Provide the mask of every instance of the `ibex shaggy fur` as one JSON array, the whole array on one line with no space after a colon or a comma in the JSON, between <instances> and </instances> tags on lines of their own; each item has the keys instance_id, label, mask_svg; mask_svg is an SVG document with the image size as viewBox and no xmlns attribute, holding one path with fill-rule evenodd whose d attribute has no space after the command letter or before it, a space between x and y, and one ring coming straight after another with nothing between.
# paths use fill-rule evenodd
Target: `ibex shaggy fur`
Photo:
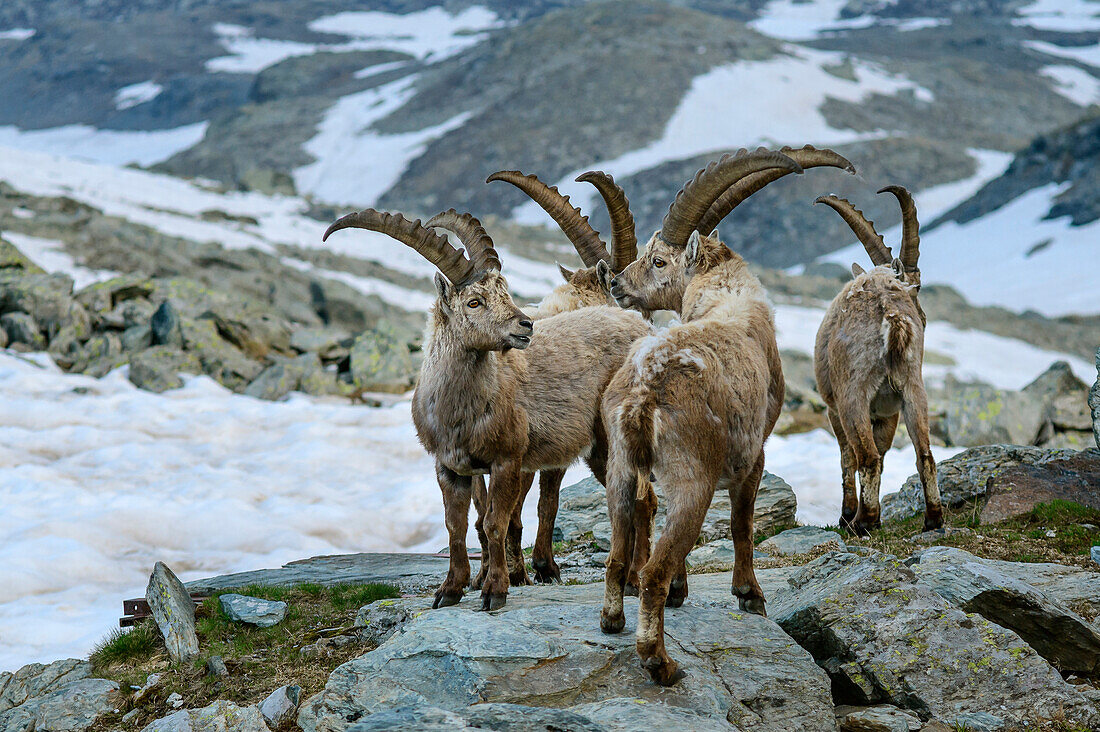
<instances>
[{"instance_id":1,"label":"ibex shaggy fur","mask_svg":"<svg viewBox=\"0 0 1100 732\"><path fill-rule=\"evenodd\" d=\"M578 176L577 181L589 182L596 187L607 207L611 222L611 253L581 211L571 205L568 198L533 175L526 175L519 171L500 171L488 177L486 182L502 181L510 183L525 193L550 215L575 247L585 267L572 271L558 264L565 283L559 285L536 306L522 308L534 321L589 306L616 305L607 290L610 278L637 257L635 226L625 193L611 176L601 171L590 171ZM564 470L543 470L539 475L538 529L532 555L532 566L538 582L561 581L560 571L553 557L552 540ZM525 473L522 492L509 526L508 551L510 580L513 585L528 584L521 545L522 529L520 510L533 482L534 473ZM639 481L640 501L647 507L651 518L656 512L656 496L647 477ZM649 530L648 526L642 527L647 541L637 543L638 551L632 569L633 577L648 558ZM475 496L484 490L482 478L475 477ZM485 569L484 564L474 586L479 588Z\"/></svg>"},{"instance_id":2,"label":"ibex shaggy fur","mask_svg":"<svg viewBox=\"0 0 1100 732\"><path fill-rule=\"evenodd\" d=\"M483 610L497 609L505 603L509 582L505 546L508 525L521 490L523 472L565 468L583 454L597 479L604 481L606 438L598 407L603 391L635 340L650 331L640 316L610 307L591 307L533 322L513 302L490 236L472 216L449 211L427 222L456 230L466 248L468 259L443 236L401 217L369 209L340 218L325 234L353 226L386 233L418 251L439 268L435 283L439 294L430 314L423 362L412 404L412 417L421 443L436 460L436 474L443 494L450 549L450 570L435 597L434 608L459 603L471 577L466 542L473 475L490 474L484 514L488 569L481 588Z\"/></svg>"},{"instance_id":3,"label":"ibex shaggy fur","mask_svg":"<svg viewBox=\"0 0 1100 732\"><path fill-rule=\"evenodd\" d=\"M732 182L769 168L800 172L800 165L783 154L761 151L728 156L704 169L680 192L644 255L611 281L611 292L621 304L648 312L663 309L679 311L683 322L636 344L627 363L614 376L601 406L610 441L607 492L613 539L607 565L601 627L607 633L619 633L625 625L623 606L627 559L632 554L635 476L652 472L669 501L666 527L641 572L637 649L650 676L663 686L675 683L683 674L666 652L663 638L664 608L673 583L681 583L686 593L685 557L695 543L716 489L728 490L731 501L731 530L736 553L732 589L744 610L764 615L764 597L752 567L754 502L764 466L763 446L779 415L784 396L784 382L771 311L764 288L742 260L716 238L699 235L699 218Z\"/></svg>"},{"instance_id":4,"label":"ibex shaggy fur","mask_svg":"<svg viewBox=\"0 0 1100 732\"><path fill-rule=\"evenodd\" d=\"M929 438L927 399L922 377L925 317L919 302L919 225L913 201L907 189L891 185L878 192L890 192L898 198L904 218L900 257L895 260L869 220L847 200L825 195L814 201L829 205L845 219L863 244L875 266L869 273L853 263L854 279L845 286L830 305L817 334L814 362L817 383L840 447L843 493L841 524L863 534L880 525L879 491L884 455L890 448L901 413L916 452L918 473L925 493L925 530L942 527L943 514ZM859 471L860 495L857 501L855 472Z\"/></svg>"}]
</instances>

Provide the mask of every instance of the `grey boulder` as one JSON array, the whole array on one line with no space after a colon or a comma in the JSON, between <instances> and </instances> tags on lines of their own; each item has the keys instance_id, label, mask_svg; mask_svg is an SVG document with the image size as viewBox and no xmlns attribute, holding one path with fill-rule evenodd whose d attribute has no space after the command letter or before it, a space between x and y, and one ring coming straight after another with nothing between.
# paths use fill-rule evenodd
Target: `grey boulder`
<instances>
[{"instance_id":1,"label":"grey boulder","mask_svg":"<svg viewBox=\"0 0 1100 732\"><path fill-rule=\"evenodd\" d=\"M1100 449L1100 348L1098 348L1095 355L1095 363L1098 373L1096 381L1089 390L1088 401L1091 413L1092 429L1097 449Z\"/></svg>"},{"instance_id":2,"label":"grey boulder","mask_svg":"<svg viewBox=\"0 0 1100 732\"><path fill-rule=\"evenodd\" d=\"M788 556L804 554L827 548L837 549L842 551L846 550L846 544L838 533L811 526L803 526L785 530L760 543L759 548L762 552L776 556Z\"/></svg>"},{"instance_id":3,"label":"grey boulder","mask_svg":"<svg viewBox=\"0 0 1100 732\"><path fill-rule=\"evenodd\" d=\"M273 601L237 594L222 594L219 598L221 609L232 621L251 624L262 628L271 627L281 622L285 619L287 611L287 603L279 601Z\"/></svg>"},{"instance_id":4,"label":"grey boulder","mask_svg":"<svg viewBox=\"0 0 1100 732\"><path fill-rule=\"evenodd\" d=\"M181 710L151 723L143 728L142 732L268 732L269 729L256 705L241 707L231 702L219 700L203 708Z\"/></svg>"},{"instance_id":5,"label":"grey boulder","mask_svg":"<svg viewBox=\"0 0 1100 732\"><path fill-rule=\"evenodd\" d=\"M275 690L260 703L259 709L263 717L271 727L276 727L293 718L297 711L300 703L301 687L294 685L285 685Z\"/></svg>"},{"instance_id":6,"label":"grey boulder","mask_svg":"<svg viewBox=\"0 0 1100 732\"><path fill-rule=\"evenodd\" d=\"M30 664L13 673L0 673L0 729L4 732L24 732L30 730L50 730L56 732L78 732L91 727L99 716L113 710L113 696L119 685L112 681L90 677L91 665L85 661L67 659L48 664Z\"/></svg>"},{"instance_id":7,"label":"grey boulder","mask_svg":"<svg viewBox=\"0 0 1100 732\"><path fill-rule=\"evenodd\" d=\"M981 383L963 383L950 376L945 380L946 426L948 444L967 447L996 444L1030 445L1035 443L1046 416L1047 407L1042 397L1032 393L1007 391Z\"/></svg>"},{"instance_id":8,"label":"grey boulder","mask_svg":"<svg viewBox=\"0 0 1100 732\"><path fill-rule=\"evenodd\" d=\"M997 566L960 549L948 547L935 547L921 552L918 563L912 566L918 577L944 598L963 611L977 614L1003 627L1013 630L1038 653L1063 672L1071 672L1090 677L1100 672L1100 634L1096 627L1060 602L1033 586L999 570Z\"/></svg>"},{"instance_id":9,"label":"grey boulder","mask_svg":"<svg viewBox=\"0 0 1100 732\"><path fill-rule=\"evenodd\" d=\"M923 584L911 570L889 555L861 557L850 553L831 552L811 562L789 578L789 589L776 595L769 605L773 618L823 666L832 678L835 698L841 703L866 704L888 703L952 725L958 715L984 710L1020 723L1033 717L1065 714L1068 719L1091 724L1100 720L1094 705L1013 632L976 615L965 614Z\"/></svg>"},{"instance_id":10,"label":"grey boulder","mask_svg":"<svg viewBox=\"0 0 1100 732\"><path fill-rule=\"evenodd\" d=\"M890 705L880 705L858 709L845 713L840 719L840 732L916 732L921 729L922 723L919 717Z\"/></svg>"},{"instance_id":11,"label":"grey boulder","mask_svg":"<svg viewBox=\"0 0 1100 732\"><path fill-rule=\"evenodd\" d=\"M151 575L146 592L146 598L153 616L164 639L170 657L176 661L189 661L199 654L199 645L195 621L195 607L190 595L178 577L162 562L157 562Z\"/></svg>"}]
</instances>

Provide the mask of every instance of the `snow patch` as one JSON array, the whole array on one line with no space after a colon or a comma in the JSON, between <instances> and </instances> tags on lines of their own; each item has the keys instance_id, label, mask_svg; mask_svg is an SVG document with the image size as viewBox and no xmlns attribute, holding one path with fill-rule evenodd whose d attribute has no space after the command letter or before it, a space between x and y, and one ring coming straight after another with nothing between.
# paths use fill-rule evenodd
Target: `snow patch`
<instances>
[{"instance_id":1,"label":"snow patch","mask_svg":"<svg viewBox=\"0 0 1100 732\"><path fill-rule=\"evenodd\" d=\"M835 30L864 28L875 24L875 18L867 14L848 19L841 19L841 12L848 3L848 0L813 0L809 2L802 0L773 0L764 7L759 16L748 24L753 29L765 35L786 40L801 41L816 39L826 32Z\"/></svg>"},{"instance_id":2,"label":"snow patch","mask_svg":"<svg viewBox=\"0 0 1100 732\"><path fill-rule=\"evenodd\" d=\"M1047 55L1074 60L1095 67L1100 67L1100 44L1081 46L1062 46L1047 42L1039 41L1024 41L1023 46Z\"/></svg>"},{"instance_id":3,"label":"snow patch","mask_svg":"<svg viewBox=\"0 0 1100 732\"><path fill-rule=\"evenodd\" d=\"M30 151L43 152L118 166L133 164L147 166L164 160L198 143L204 136L208 123L201 122L166 130L142 131L101 130L85 125L69 125L38 130L21 130L14 126L0 126L0 145Z\"/></svg>"},{"instance_id":4,"label":"snow patch","mask_svg":"<svg viewBox=\"0 0 1100 732\"><path fill-rule=\"evenodd\" d=\"M1082 106L1088 106L1100 102L1100 81L1093 75L1076 66L1064 65L1051 65L1043 68L1040 73L1053 81L1055 90L1061 95Z\"/></svg>"},{"instance_id":5,"label":"snow patch","mask_svg":"<svg viewBox=\"0 0 1100 732\"><path fill-rule=\"evenodd\" d=\"M880 137L886 132L863 133L832 128L819 110L828 98L857 103L872 94L892 95L908 90L924 101L931 98L931 92L907 79L841 53L788 46L786 55L762 61L744 61L718 67L695 78L659 140L611 160L595 161L566 175L555 185L583 209L591 204L596 194L574 178L586 170L599 168L621 179L671 160L679 160L730 147L732 141L749 148L761 145L776 147L786 144L800 146L811 140L816 145L838 144ZM546 225L545 215L535 202L528 202L513 210L515 220L530 225ZM830 75L822 67L841 63L851 59L856 81Z\"/></svg>"},{"instance_id":6,"label":"snow patch","mask_svg":"<svg viewBox=\"0 0 1100 732\"><path fill-rule=\"evenodd\" d=\"M3 31L0 31L0 40L8 40L21 41L26 40L32 37L36 34L36 30L31 28L14 28Z\"/></svg>"},{"instance_id":7,"label":"snow patch","mask_svg":"<svg viewBox=\"0 0 1100 732\"><path fill-rule=\"evenodd\" d=\"M78 264L66 251L62 242L31 236L7 230L3 236L33 262L40 267L50 273L58 272L69 275L74 280L74 289L78 290L89 285L112 278L118 274L112 271L91 269Z\"/></svg>"},{"instance_id":8,"label":"snow patch","mask_svg":"<svg viewBox=\"0 0 1100 732\"><path fill-rule=\"evenodd\" d=\"M1095 0L1037 0L1018 11L1021 17L1012 20L1014 25L1021 25L1043 30L1070 32L1079 32L1100 30L1100 3Z\"/></svg>"},{"instance_id":9,"label":"snow patch","mask_svg":"<svg viewBox=\"0 0 1100 732\"><path fill-rule=\"evenodd\" d=\"M118 90L115 96L115 106L117 110L124 110L150 101L158 96L163 90L162 85L150 80L129 85Z\"/></svg>"}]
</instances>

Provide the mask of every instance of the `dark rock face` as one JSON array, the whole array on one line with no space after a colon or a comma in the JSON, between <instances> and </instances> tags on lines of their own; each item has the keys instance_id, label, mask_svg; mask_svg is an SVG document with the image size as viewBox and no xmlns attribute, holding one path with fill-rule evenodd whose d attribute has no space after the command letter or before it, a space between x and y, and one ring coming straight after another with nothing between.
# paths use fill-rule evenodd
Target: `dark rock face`
<instances>
[{"instance_id":1,"label":"dark rock face","mask_svg":"<svg viewBox=\"0 0 1100 732\"><path fill-rule=\"evenodd\" d=\"M1095 474L1095 466L1100 459L1100 452L1093 450L1082 452L1013 445L987 445L969 449L937 464L937 478L944 506L955 507L975 498L994 494L1003 486L1006 492L1012 489L1014 476L1022 477L1030 474L1037 491L1056 490L1056 485L1077 486L1085 492L1075 492L1081 500L1088 500L1089 475ZM900 491L884 496L882 500L882 521L899 520L923 511L923 495L918 476L913 475L903 485ZM1061 474L1064 468L1080 474L1079 479Z\"/></svg>"},{"instance_id":2,"label":"dark rock face","mask_svg":"<svg viewBox=\"0 0 1100 732\"><path fill-rule=\"evenodd\" d=\"M865 557L832 552L806 565L789 579L790 589L771 599L769 606L776 621L828 671L833 681L834 698L843 703L870 704L884 702L916 712L922 719L937 719L951 724L960 714L995 707L999 715L1016 722L1061 710L1070 717L1089 722L1098 714L1093 704L1075 688L1065 683L1057 672L1013 632L955 608L917 579L913 572L892 557L882 555Z\"/></svg>"},{"instance_id":3,"label":"dark rock face","mask_svg":"<svg viewBox=\"0 0 1100 732\"><path fill-rule=\"evenodd\" d=\"M994 623L1014 631L1037 652L1062 671L1092 677L1100 668L1100 631L1092 624L1057 600L1034 586L1000 571L996 565L962 550L949 547L933 547L920 553L919 562L912 567L917 576L938 594L965 612L978 614ZM1019 563L1018 572L1026 572L1027 564Z\"/></svg>"}]
</instances>

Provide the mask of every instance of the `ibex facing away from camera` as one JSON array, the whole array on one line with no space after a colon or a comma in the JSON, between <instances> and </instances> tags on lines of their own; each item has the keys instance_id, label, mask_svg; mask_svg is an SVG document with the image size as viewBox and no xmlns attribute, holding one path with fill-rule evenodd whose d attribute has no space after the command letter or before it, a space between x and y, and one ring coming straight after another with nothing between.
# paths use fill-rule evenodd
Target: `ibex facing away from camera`
<instances>
[{"instance_id":1,"label":"ibex facing away from camera","mask_svg":"<svg viewBox=\"0 0 1100 732\"><path fill-rule=\"evenodd\" d=\"M444 226L457 232L469 255L468 259L443 236L403 217L369 209L340 218L325 234L351 227L380 231L417 250L440 270L435 279L438 296L430 314L425 355L412 404L412 416L420 441L436 461L436 474L443 494L450 549L450 570L432 605L438 607L459 603L471 576L465 541L474 474L490 474L484 517L489 566L481 588L483 609L497 609L505 603L509 582L505 545L507 528L521 490L523 473L544 469L563 469L583 454L597 479L603 481L606 456L606 438L599 412L600 396L635 340L649 332L649 327L639 315L610 307L590 307L533 322L512 301L492 240L474 217L451 210L428 221L428 226Z\"/></svg>"},{"instance_id":2,"label":"ibex facing away from camera","mask_svg":"<svg viewBox=\"0 0 1100 732\"><path fill-rule=\"evenodd\" d=\"M603 198L611 221L611 253L580 210L555 188L544 183L535 176L516 171L500 171L488 177L486 182L503 181L516 186L548 213L575 247L585 267L574 271L559 265L564 281L537 305L522 309L534 320L595 305L615 305L606 287L613 273L617 273L637 257L637 246L634 220L624 191L611 176L601 171L588 171L575 180L592 183ZM560 571L553 559L552 539L564 470L542 470L539 479L538 530L532 554L532 565L539 582L561 581ZM519 513L534 478L534 473L525 473L522 493L509 527L508 551L511 584L527 584L521 545L522 526ZM647 507L651 505L650 516L656 512L656 497L647 477L639 481L640 499ZM638 543L639 551L632 570L634 577L648 558L648 524L645 543Z\"/></svg>"},{"instance_id":3,"label":"ibex facing away from camera","mask_svg":"<svg viewBox=\"0 0 1100 732\"><path fill-rule=\"evenodd\" d=\"M741 259L716 238L699 234L699 221L731 184L755 173L801 172L799 164L782 153L759 151L727 156L701 170L676 197L660 229L650 240L644 255L611 280L611 293L621 305L648 312L663 309L679 311L683 322L637 343L606 391L601 409L610 439L607 490L613 540L607 563L601 627L605 633L621 632L625 624L623 605L627 559L632 555L635 476L652 472L669 501L667 524L641 574L637 648L645 669L661 685L673 685L683 674L665 650L663 624L671 584L681 579L685 557L696 541L716 488L728 490L731 501L731 530L736 552L732 588L744 610L764 614L764 597L752 567L754 502L764 466L763 446L781 411L784 383L771 310L764 288Z\"/></svg>"},{"instance_id":4,"label":"ibex facing away from camera","mask_svg":"<svg viewBox=\"0 0 1100 732\"><path fill-rule=\"evenodd\" d=\"M942 527L943 514L929 438L927 399L922 377L925 317L919 302L919 227L915 205L908 191L900 186L889 186L879 191L893 193L902 209L902 240L899 258L895 260L870 221L848 201L831 195L816 199L837 211L855 232L876 267L868 272L853 263L853 280L846 284L830 305L816 336L814 363L817 383L841 451L843 495L841 524L863 534L880 524L879 494L883 457L890 447L901 413L916 452L918 473L925 493L925 530ZM855 472L859 471L860 495L857 501Z\"/></svg>"}]
</instances>

